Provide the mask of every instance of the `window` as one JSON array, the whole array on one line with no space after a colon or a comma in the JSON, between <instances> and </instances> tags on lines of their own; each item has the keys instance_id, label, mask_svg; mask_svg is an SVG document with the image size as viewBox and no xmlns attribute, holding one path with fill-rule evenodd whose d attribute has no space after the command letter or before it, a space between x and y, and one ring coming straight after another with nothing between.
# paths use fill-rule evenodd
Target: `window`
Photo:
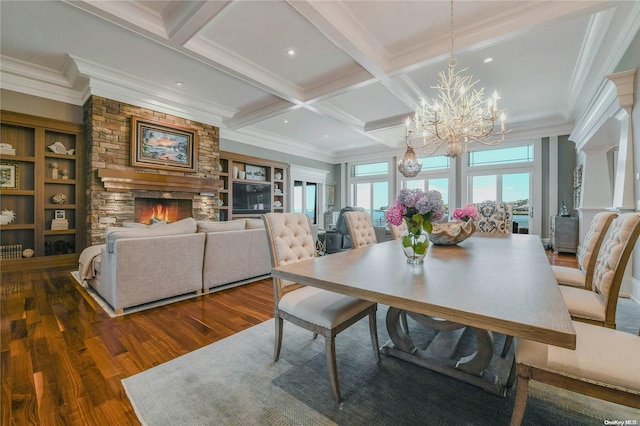
<instances>
[{"instance_id":1,"label":"window","mask_svg":"<svg viewBox=\"0 0 640 426\"><path fill-rule=\"evenodd\" d=\"M355 165L353 167L353 171L352 176L355 177L378 176L384 176L388 175L389 169L388 162L382 162L378 163L374 163Z\"/></svg>"},{"instance_id":2,"label":"window","mask_svg":"<svg viewBox=\"0 0 640 426\"><path fill-rule=\"evenodd\" d=\"M415 178L407 179L403 179L401 187L409 189L436 190L441 192L445 208L445 215L449 215L449 194L450 192L449 187L451 180L451 158L444 156L433 156L420 158L423 164L422 172Z\"/></svg>"},{"instance_id":3,"label":"window","mask_svg":"<svg viewBox=\"0 0 640 426\"><path fill-rule=\"evenodd\" d=\"M444 156L435 156L431 157L424 157L419 160L423 163L422 171L432 170L436 170L449 169L450 165L451 158Z\"/></svg>"},{"instance_id":4,"label":"window","mask_svg":"<svg viewBox=\"0 0 640 426\"><path fill-rule=\"evenodd\" d=\"M389 203L389 189L388 182L374 182L370 183L358 183L353 185L354 191L353 197L355 206L363 208L369 213L372 219L374 226L382 227L386 226L384 215Z\"/></svg>"},{"instance_id":5,"label":"window","mask_svg":"<svg viewBox=\"0 0 640 426\"><path fill-rule=\"evenodd\" d=\"M374 226L379 227L387 226L383 215L389 205L389 161L381 162L358 164L351 166L351 182L350 205L363 208L369 213L372 219Z\"/></svg>"},{"instance_id":6,"label":"window","mask_svg":"<svg viewBox=\"0 0 640 426\"><path fill-rule=\"evenodd\" d=\"M430 178L414 180L409 180L405 181L404 187L408 189L420 189L424 191L429 190L435 190L439 191L442 195L443 200L445 209L445 215L449 215L449 180L448 176L443 178Z\"/></svg>"},{"instance_id":7,"label":"window","mask_svg":"<svg viewBox=\"0 0 640 426\"><path fill-rule=\"evenodd\" d=\"M468 163L469 167L488 165L507 164L527 162L533 162L533 145L525 145L523 146L477 151L470 152L468 156Z\"/></svg>"},{"instance_id":8,"label":"window","mask_svg":"<svg viewBox=\"0 0 640 426\"><path fill-rule=\"evenodd\" d=\"M292 197L291 202L293 212L298 213L304 213L310 217L312 225L324 226L324 192L326 175L330 172L324 170L314 169L295 165L291 165L290 169L291 175L290 192Z\"/></svg>"},{"instance_id":9,"label":"window","mask_svg":"<svg viewBox=\"0 0 640 426\"><path fill-rule=\"evenodd\" d=\"M293 213L304 213L310 217L312 224L318 224L318 192L317 190L318 184L311 182L305 182L296 180L294 183L293 202L294 200Z\"/></svg>"},{"instance_id":10,"label":"window","mask_svg":"<svg viewBox=\"0 0 640 426\"><path fill-rule=\"evenodd\" d=\"M513 220L518 223L520 229L525 228L531 231L532 226L531 219L533 195L534 147L533 143L520 146L482 150L469 153L468 166L463 172L467 177L467 196L468 202L477 203L488 201L506 202L513 205Z\"/></svg>"}]
</instances>

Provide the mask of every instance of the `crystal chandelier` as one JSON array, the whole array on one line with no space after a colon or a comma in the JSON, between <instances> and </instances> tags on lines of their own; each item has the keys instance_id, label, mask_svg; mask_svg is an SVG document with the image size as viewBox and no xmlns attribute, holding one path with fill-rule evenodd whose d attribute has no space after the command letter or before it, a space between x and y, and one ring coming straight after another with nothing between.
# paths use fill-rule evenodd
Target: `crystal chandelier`
<instances>
[{"instance_id":1,"label":"crystal chandelier","mask_svg":"<svg viewBox=\"0 0 640 426\"><path fill-rule=\"evenodd\" d=\"M407 149L404 157L398 164L398 170L406 177L415 177L421 170L422 166L413 149L423 149L428 157L445 147L445 156L454 158L466 153L469 143L476 142L486 145L496 145L502 143L506 134L504 110L498 110L498 95L495 91L492 96L485 100L483 87L478 90L472 89L478 81L473 81L471 75L465 76L460 74L468 69L456 72L456 61L454 54L453 0L451 0L451 54L449 62L449 70L438 73L438 85L431 87L438 90L437 98L430 105L425 99L421 99L421 104L413 116L408 117L405 123L405 138ZM500 131L494 133L494 127L498 118L500 118ZM411 142L415 139L422 139L420 146Z\"/></svg>"}]
</instances>

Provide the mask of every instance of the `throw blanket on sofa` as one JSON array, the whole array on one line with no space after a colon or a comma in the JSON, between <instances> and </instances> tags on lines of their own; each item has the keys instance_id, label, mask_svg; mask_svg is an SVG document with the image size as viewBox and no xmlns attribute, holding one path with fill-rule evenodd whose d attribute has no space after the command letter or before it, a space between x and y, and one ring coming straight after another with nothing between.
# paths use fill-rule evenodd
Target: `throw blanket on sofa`
<instances>
[{"instance_id":1,"label":"throw blanket on sofa","mask_svg":"<svg viewBox=\"0 0 640 426\"><path fill-rule=\"evenodd\" d=\"M95 276L95 264L100 258L102 249L105 248L105 244L99 244L101 245L90 246L83 250L79 258L79 276L81 281L94 278Z\"/></svg>"}]
</instances>

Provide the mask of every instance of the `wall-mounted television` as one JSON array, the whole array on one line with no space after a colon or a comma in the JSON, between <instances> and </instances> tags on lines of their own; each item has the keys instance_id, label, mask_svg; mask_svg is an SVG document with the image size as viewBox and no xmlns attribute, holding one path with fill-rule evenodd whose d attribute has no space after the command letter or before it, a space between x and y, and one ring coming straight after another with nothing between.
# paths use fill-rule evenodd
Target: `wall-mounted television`
<instances>
[{"instance_id":1,"label":"wall-mounted television","mask_svg":"<svg viewBox=\"0 0 640 426\"><path fill-rule=\"evenodd\" d=\"M263 214L271 211L271 184L252 183L240 182L233 182L233 197L232 210L233 214Z\"/></svg>"}]
</instances>

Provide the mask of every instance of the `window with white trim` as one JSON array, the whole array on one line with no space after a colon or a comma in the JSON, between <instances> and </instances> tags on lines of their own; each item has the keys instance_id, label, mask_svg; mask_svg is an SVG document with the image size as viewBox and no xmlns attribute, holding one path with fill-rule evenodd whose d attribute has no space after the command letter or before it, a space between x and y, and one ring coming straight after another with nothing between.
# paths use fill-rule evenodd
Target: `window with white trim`
<instances>
[{"instance_id":1,"label":"window with white trim","mask_svg":"<svg viewBox=\"0 0 640 426\"><path fill-rule=\"evenodd\" d=\"M449 214L451 174L451 158L444 156L434 156L430 157L419 158L423 165L422 170L415 178L403 178L401 186L408 189L435 190L439 191L442 195L445 208L445 215Z\"/></svg>"},{"instance_id":2,"label":"window with white trim","mask_svg":"<svg viewBox=\"0 0 640 426\"><path fill-rule=\"evenodd\" d=\"M371 216L374 226L385 227L386 223L384 218L384 214L389 204L389 178L390 170L389 161L384 161L380 162L375 162L350 165L350 205L364 208Z\"/></svg>"}]
</instances>

